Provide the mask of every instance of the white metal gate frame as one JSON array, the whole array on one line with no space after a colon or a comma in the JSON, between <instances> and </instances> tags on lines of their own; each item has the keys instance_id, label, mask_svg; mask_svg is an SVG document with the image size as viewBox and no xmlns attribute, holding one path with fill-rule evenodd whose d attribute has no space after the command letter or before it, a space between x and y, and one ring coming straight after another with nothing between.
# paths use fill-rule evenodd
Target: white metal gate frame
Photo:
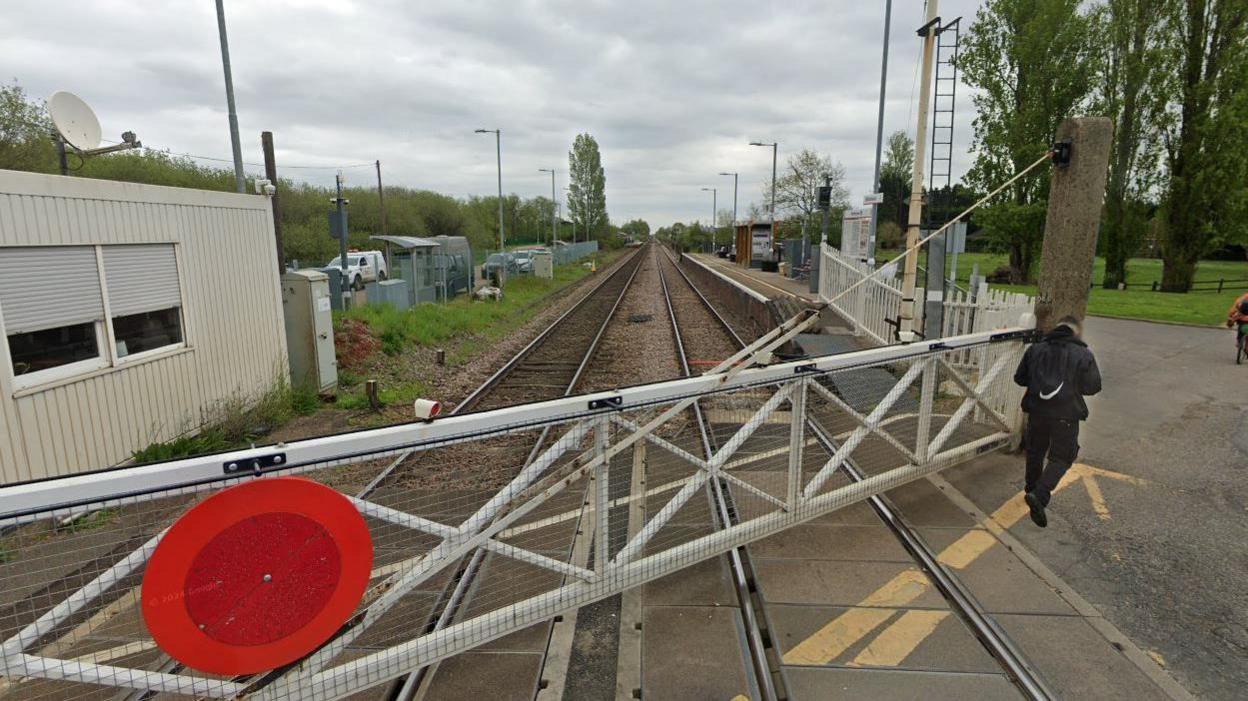
<instances>
[{"instance_id":1,"label":"white metal gate frame","mask_svg":"<svg viewBox=\"0 0 1248 701\"><path fill-rule=\"evenodd\" d=\"M65 659L26 652L30 646L144 565L163 535L163 531L6 640L0 650L3 674L10 679L32 677L217 698L250 694L263 699L325 699L345 696L560 614L665 575L934 472L973 455L1005 445L1013 435L1010 420L997 409L1001 400L990 396L1003 370L1016 360L1027 330L1015 329L743 369L736 363L779 346L814 318L809 316L776 330L720 367L727 372L418 423L0 489L0 525L15 525L80 510L138 502L174 491L200 492L271 473L289 474L349 463L365 456L478 440L502 430L575 422L552 444L464 522L455 527L362 499L352 499L362 514L442 539L429 553L389 566L379 593L345 631L274 682L256 690L241 682L100 664L108 659ZM330 663L403 596L448 565L479 548L565 575L563 586L346 662ZM611 558L606 547L610 502L605 472L612 458L643 439L696 469L661 509ZM593 496L597 547L592 570L498 540L525 516L557 494L592 475L597 477ZM743 388L771 395L710 459L701 459L659 436L655 431L701 398ZM721 477L773 506L773 510L684 543L645 555L645 548L678 510L709 480ZM784 498L772 495L729 472L739 448L784 404L789 407L790 441ZM811 479L804 481L801 469L808 393L813 391L858 424ZM865 416L815 378L855 368L908 361L911 366ZM878 437L905 455L908 464L846 486L825 490L828 481L863 440ZM918 379L921 383L914 447L907 446L883 428L886 415ZM942 357L951 351L1006 343L974 381L965 379ZM964 398L932 437L937 372L953 377ZM996 424L997 431L945 448L972 411ZM646 407L664 410L640 426L621 412ZM608 444L609 426L625 431L625 437ZM593 448L575 454L584 439L594 433ZM551 469L567 453L576 459Z\"/></svg>"}]
</instances>

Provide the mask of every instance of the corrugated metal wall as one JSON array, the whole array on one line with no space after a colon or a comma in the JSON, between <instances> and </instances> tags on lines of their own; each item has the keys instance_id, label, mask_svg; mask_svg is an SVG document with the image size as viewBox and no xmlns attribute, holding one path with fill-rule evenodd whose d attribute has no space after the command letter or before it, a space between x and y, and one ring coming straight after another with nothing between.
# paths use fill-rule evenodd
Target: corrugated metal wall
<instances>
[{"instance_id":1,"label":"corrugated metal wall","mask_svg":"<svg viewBox=\"0 0 1248 701\"><path fill-rule=\"evenodd\" d=\"M4 171L0 170L0 257L6 246L153 243L176 244L183 293L185 348L40 387L14 391L4 335L0 332L0 478L4 483L67 474L114 465L155 440L167 440L200 425L204 416L231 398L259 396L288 372L270 202L266 197Z\"/></svg>"}]
</instances>

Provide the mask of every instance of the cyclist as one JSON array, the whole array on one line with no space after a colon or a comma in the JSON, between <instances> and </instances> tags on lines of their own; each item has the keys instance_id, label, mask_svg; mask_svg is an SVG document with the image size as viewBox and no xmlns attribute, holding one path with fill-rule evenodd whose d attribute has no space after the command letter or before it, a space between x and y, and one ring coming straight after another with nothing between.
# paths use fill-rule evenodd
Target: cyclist
<instances>
[{"instance_id":1,"label":"cyclist","mask_svg":"<svg viewBox=\"0 0 1248 701\"><path fill-rule=\"evenodd\" d=\"M1236 300L1228 312L1228 316L1226 324L1229 329L1238 326L1236 345L1237 350L1241 348L1244 341L1245 335L1248 335L1248 291Z\"/></svg>"}]
</instances>

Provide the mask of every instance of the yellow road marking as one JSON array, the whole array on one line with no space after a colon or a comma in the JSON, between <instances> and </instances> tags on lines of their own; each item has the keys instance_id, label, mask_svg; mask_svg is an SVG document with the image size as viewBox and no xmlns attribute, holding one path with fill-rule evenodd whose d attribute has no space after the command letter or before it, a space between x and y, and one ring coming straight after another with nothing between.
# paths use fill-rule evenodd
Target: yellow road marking
<instances>
[{"instance_id":1,"label":"yellow road marking","mask_svg":"<svg viewBox=\"0 0 1248 701\"><path fill-rule=\"evenodd\" d=\"M783 661L787 664L823 665L830 662L876 628L887 616L870 619L862 613L864 607L906 607L926 591L931 584L920 571L911 569L900 573L865 598L855 607L849 609L784 654ZM1020 491L995 511L983 525L988 530L970 530L939 553L937 560L952 569L964 569L998 543L993 533L1013 526L1030 512ZM1055 493L1082 479L1088 484L1094 474L1134 484L1144 484L1144 480L1082 464L1074 464L1056 488ZM911 651L931 632L918 624L925 619L919 616L900 626L901 621L882 632L881 637L908 634L913 638ZM903 649L898 642L888 641L887 649L895 651ZM859 656L867 655L867 659L883 659L882 653L867 654L866 649ZM872 626L863 625L870 620L876 620ZM1092 487L1099 494L1100 488ZM1098 500L1094 497L1094 509ZM1103 497L1099 503L1104 507Z\"/></svg>"},{"instance_id":2,"label":"yellow road marking","mask_svg":"<svg viewBox=\"0 0 1248 701\"><path fill-rule=\"evenodd\" d=\"M1094 477L1090 475L1085 475L1082 479L1083 484L1088 494L1094 511L1102 521L1108 521L1111 517L1102 492Z\"/></svg>"},{"instance_id":3,"label":"yellow road marking","mask_svg":"<svg viewBox=\"0 0 1248 701\"><path fill-rule=\"evenodd\" d=\"M916 610L909 610L881 632L856 656L849 666L895 667L911 654L924 639L931 634L942 621L950 615L950 611Z\"/></svg>"},{"instance_id":4,"label":"yellow road marking","mask_svg":"<svg viewBox=\"0 0 1248 701\"><path fill-rule=\"evenodd\" d=\"M904 606L920 596L929 587L929 581L922 571L915 569L908 569L898 574L887 583L876 590L861 601L857 606L864 607L899 607Z\"/></svg>"},{"instance_id":5,"label":"yellow road marking","mask_svg":"<svg viewBox=\"0 0 1248 701\"><path fill-rule=\"evenodd\" d=\"M785 653L783 659L786 664L797 665L822 665L839 656L852 645L892 616L896 610L885 608L851 608L826 625L818 632Z\"/></svg>"},{"instance_id":6,"label":"yellow road marking","mask_svg":"<svg viewBox=\"0 0 1248 701\"><path fill-rule=\"evenodd\" d=\"M997 543L996 537L984 530L970 530L953 543L946 547L938 556L938 561L943 565L957 569L963 569Z\"/></svg>"}]
</instances>

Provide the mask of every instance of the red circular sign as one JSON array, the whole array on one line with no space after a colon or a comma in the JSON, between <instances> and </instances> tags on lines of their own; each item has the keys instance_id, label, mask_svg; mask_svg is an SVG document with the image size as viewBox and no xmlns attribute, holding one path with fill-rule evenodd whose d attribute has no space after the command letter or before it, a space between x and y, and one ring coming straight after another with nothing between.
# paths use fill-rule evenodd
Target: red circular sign
<instances>
[{"instance_id":1,"label":"red circular sign","mask_svg":"<svg viewBox=\"0 0 1248 701\"><path fill-rule=\"evenodd\" d=\"M372 564L372 544L365 522L351 502L335 490L302 478L281 477L257 480L225 489L189 510L164 535L148 563L142 586L142 613L150 634L164 652L191 668L210 673L236 675L267 671L299 659L327 640L356 608L368 582Z\"/></svg>"}]
</instances>

